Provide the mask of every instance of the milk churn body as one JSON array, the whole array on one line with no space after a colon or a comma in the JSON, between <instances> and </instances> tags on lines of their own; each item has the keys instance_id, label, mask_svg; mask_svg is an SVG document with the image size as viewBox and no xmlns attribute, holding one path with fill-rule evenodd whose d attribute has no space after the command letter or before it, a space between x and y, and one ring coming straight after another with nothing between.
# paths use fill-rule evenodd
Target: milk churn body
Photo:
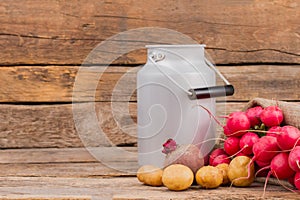
<instances>
[{"instance_id":1,"label":"milk churn body","mask_svg":"<svg viewBox=\"0 0 300 200\"><path fill-rule=\"evenodd\" d=\"M190 88L197 88L215 86L216 82L215 73L206 64L204 60L204 45L153 45L148 47L148 59L146 65L138 72L137 79L138 117L138 141L139 165L152 164L163 168L163 164L165 156L162 152L162 146L165 141L170 138L174 139L179 144L197 144L204 155L210 151L214 144L214 140L202 142L215 137L216 133L213 119L203 107L207 109L213 114L215 114L215 99L211 98L196 100L189 99L188 92Z\"/></svg>"}]
</instances>

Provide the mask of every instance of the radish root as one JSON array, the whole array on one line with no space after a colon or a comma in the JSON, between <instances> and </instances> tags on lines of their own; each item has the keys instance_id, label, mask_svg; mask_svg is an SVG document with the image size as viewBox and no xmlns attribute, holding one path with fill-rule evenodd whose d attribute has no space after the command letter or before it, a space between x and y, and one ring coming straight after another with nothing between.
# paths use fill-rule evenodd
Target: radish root
<instances>
[{"instance_id":1,"label":"radish root","mask_svg":"<svg viewBox=\"0 0 300 200\"><path fill-rule=\"evenodd\" d=\"M275 171L272 172L272 173L276 178L280 186L284 187L286 190L293 192L294 192L296 191L287 186L283 184L282 184Z\"/></svg>"},{"instance_id":2,"label":"radish root","mask_svg":"<svg viewBox=\"0 0 300 200\"><path fill-rule=\"evenodd\" d=\"M255 173L255 177L257 177L257 176L260 172L270 168L270 165L263 167L256 171L258 172Z\"/></svg>"},{"instance_id":3,"label":"radish root","mask_svg":"<svg viewBox=\"0 0 300 200\"><path fill-rule=\"evenodd\" d=\"M195 144L197 146L205 143L211 141L215 141L220 140L224 142L226 140L220 137L217 138L211 138L203 141Z\"/></svg>"},{"instance_id":4,"label":"radish root","mask_svg":"<svg viewBox=\"0 0 300 200\"><path fill-rule=\"evenodd\" d=\"M240 130L238 131L237 131L229 135L226 136L228 137L233 136L239 133L243 132L247 132L262 133L266 133L269 131L257 130ZM277 134L279 134L278 131Z\"/></svg>"},{"instance_id":5,"label":"radish root","mask_svg":"<svg viewBox=\"0 0 300 200\"><path fill-rule=\"evenodd\" d=\"M270 177L271 173L271 171L269 171L265 180L263 193L262 198L265 198L265 195L268 181Z\"/></svg>"},{"instance_id":6,"label":"radish root","mask_svg":"<svg viewBox=\"0 0 300 200\"><path fill-rule=\"evenodd\" d=\"M245 145L244 147L239 150L239 151L232 155L227 158L232 158L239 154L240 153L246 148L250 145Z\"/></svg>"},{"instance_id":7,"label":"radish root","mask_svg":"<svg viewBox=\"0 0 300 200\"><path fill-rule=\"evenodd\" d=\"M298 159L296 162L296 163L299 169L300 169L300 164Z\"/></svg>"},{"instance_id":8,"label":"radish root","mask_svg":"<svg viewBox=\"0 0 300 200\"><path fill-rule=\"evenodd\" d=\"M292 185L287 181L278 179L276 173L274 174L276 178L271 178L269 174L269 173L272 174L271 170L270 172L269 172L267 177L257 177L255 178L255 182L262 183L264 183L264 192L263 197L265 194L267 184L281 186L287 190L295 193L299 193L300 191L296 190L293 190L294 186Z\"/></svg>"},{"instance_id":9,"label":"radish root","mask_svg":"<svg viewBox=\"0 0 300 200\"><path fill-rule=\"evenodd\" d=\"M300 140L300 136L296 141L292 149L291 150L287 150L289 151L293 150L297 145L298 147L298 143Z\"/></svg>"},{"instance_id":10,"label":"radish root","mask_svg":"<svg viewBox=\"0 0 300 200\"><path fill-rule=\"evenodd\" d=\"M203 106L199 104L198 104L194 106L199 106L205 110L210 116L211 117L212 117L219 126L223 127L223 126L219 120L212 114L210 110Z\"/></svg>"},{"instance_id":11,"label":"radish root","mask_svg":"<svg viewBox=\"0 0 300 200\"><path fill-rule=\"evenodd\" d=\"M275 178L270 177L268 181L268 184L272 185L276 185L279 186L278 180ZM260 183L265 183L266 179L266 177L256 177L255 180L255 182ZM291 187L292 189L293 185L291 185L288 181L282 180L281 180L281 184L286 186L287 187Z\"/></svg>"}]
</instances>

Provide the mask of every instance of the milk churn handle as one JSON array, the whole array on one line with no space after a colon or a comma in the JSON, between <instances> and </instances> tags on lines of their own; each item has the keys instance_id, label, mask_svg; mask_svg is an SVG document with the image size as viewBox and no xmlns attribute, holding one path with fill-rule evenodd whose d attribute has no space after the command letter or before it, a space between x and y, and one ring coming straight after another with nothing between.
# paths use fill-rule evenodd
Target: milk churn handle
<instances>
[{"instance_id":1,"label":"milk churn handle","mask_svg":"<svg viewBox=\"0 0 300 200\"><path fill-rule=\"evenodd\" d=\"M230 85L229 81L225 78L215 66L205 57L204 59L206 64L213 70L216 72L214 73L217 73L220 77L226 84L226 85Z\"/></svg>"},{"instance_id":2,"label":"milk churn handle","mask_svg":"<svg viewBox=\"0 0 300 200\"><path fill-rule=\"evenodd\" d=\"M149 59L159 71L165 75L166 75L167 78L172 82L180 89L185 92L189 96L193 95L193 93L191 91L187 90L180 85L172 78L161 70L159 66L158 68L156 61L157 62L164 59L164 55L162 54L158 54L156 57L155 61L154 58L155 55L151 55L148 57ZM183 78L184 78L179 72L178 74Z\"/></svg>"},{"instance_id":3,"label":"milk churn handle","mask_svg":"<svg viewBox=\"0 0 300 200\"><path fill-rule=\"evenodd\" d=\"M195 88L188 90L193 94L188 96L191 100L198 99L210 98L224 96L230 96L234 94L234 87L229 82L219 71L206 57L205 60L205 61L208 66L213 70L214 70L216 74L218 74L223 81L224 81L226 85L219 86L215 86L202 88Z\"/></svg>"}]
</instances>

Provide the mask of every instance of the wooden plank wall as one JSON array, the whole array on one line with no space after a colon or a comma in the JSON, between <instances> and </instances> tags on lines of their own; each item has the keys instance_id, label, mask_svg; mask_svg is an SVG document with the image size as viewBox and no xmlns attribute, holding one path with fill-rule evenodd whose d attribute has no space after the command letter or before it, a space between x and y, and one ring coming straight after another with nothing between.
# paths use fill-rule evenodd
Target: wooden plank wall
<instances>
[{"instance_id":1,"label":"wooden plank wall","mask_svg":"<svg viewBox=\"0 0 300 200\"><path fill-rule=\"evenodd\" d=\"M207 51L216 63L219 69L236 87L236 95L226 99L226 110L224 102L218 104L220 108L217 114L224 114L242 108L246 102L255 97L260 97L299 102L300 86L300 0L279 0L275 1L259 0L212 0L208 1L164 0L74 0L70 1L56 0L35 1L1 0L0 5L0 146L2 150L0 175L37 176L73 175L88 176L109 174L110 171L103 172L103 167L95 164L96 160L87 155L75 127L72 110L72 95L77 73L88 54L101 42L114 35L127 30L144 27L163 27L180 32L207 46ZM136 70L139 65L144 64L146 59L145 49L141 49L119 57L100 79L101 86L96 87L96 98L84 90L78 95L86 97L75 104L88 107L95 102L100 125L106 132L113 145L129 147L137 145L135 128L136 114L136 97L134 92L128 101L128 94L118 91L112 99L112 93L118 81L125 73L128 77L126 84L130 87L135 85ZM26 156L38 155L37 160L25 159L20 152L27 152ZM59 149L69 149L73 154L62 154ZM112 111L112 104L119 107L116 116ZM48 160L48 155L58 155L57 160ZM66 167L67 173L61 173L62 166ZM98 146L91 142L90 146ZM74 153L79 156L72 157ZM71 165L65 163L77 163Z\"/></svg>"}]
</instances>

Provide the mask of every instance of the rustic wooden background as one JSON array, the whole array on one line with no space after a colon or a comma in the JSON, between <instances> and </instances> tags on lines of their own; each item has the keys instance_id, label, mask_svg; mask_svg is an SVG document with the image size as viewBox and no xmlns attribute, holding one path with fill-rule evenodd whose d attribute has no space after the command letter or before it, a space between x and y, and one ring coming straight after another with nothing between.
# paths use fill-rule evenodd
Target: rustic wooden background
<instances>
[{"instance_id":1,"label":"rustic wooden background","mask_svg":"<svg viewBox=\"0 0 300 200\"><path fill-rule=\"evenodd\" d=\"M260 0L216 0L204 1L172 0L168 1L162 0L74 0L70 1L58 0L37 1L33 0L1 0L0 5L0 150L0 182L8 187L0 189L0 194L24 193L18 180L23 180L30 185L46 183L53 181L44 177L93 177L122 176L128 175L110 168L100 163L84 149L75 127L73 119L72 104L73 85L78 71L85 58L99 43L120 32L143 27L159 27L171 29L187 35L199 42L207 45L207 51L216 63L219 69L231 82L236 88L236 94L226 99L226 113L224 102L217 103L220 108L217 114L224 114L242 108L246 102L255 97L261 97L300 103L300 0L278 0L274 1ZM136 97L134 93L128 102L121 92L112 99L111 93L118 81L125 73L131 76L129 85L135 84L136 73L131 70L144 63L146 59L145 48L125 55L116 60L100 79L101 85L97 90L95 100L83 91L82 96L86 95L84 102L75 102L83 107L88 106L95 101L96 108L99 112L98 118L101 126L114 146L121 146L135 152L137 140L134 121L136 121ZM112 102L119 106L118 115L120 121L116 121L112 113ZM130 158L123 158L129 162L128 168L132 169L137 160ZM112 156L112 160L118 164L120 158ZM68 181L57 179L58 183L63 185ZM28 179L39 176L45 179ZM90 147L98 144L91 142ZM121 130L126 127L127 133Z\"/></svg>"}]
</instances>

